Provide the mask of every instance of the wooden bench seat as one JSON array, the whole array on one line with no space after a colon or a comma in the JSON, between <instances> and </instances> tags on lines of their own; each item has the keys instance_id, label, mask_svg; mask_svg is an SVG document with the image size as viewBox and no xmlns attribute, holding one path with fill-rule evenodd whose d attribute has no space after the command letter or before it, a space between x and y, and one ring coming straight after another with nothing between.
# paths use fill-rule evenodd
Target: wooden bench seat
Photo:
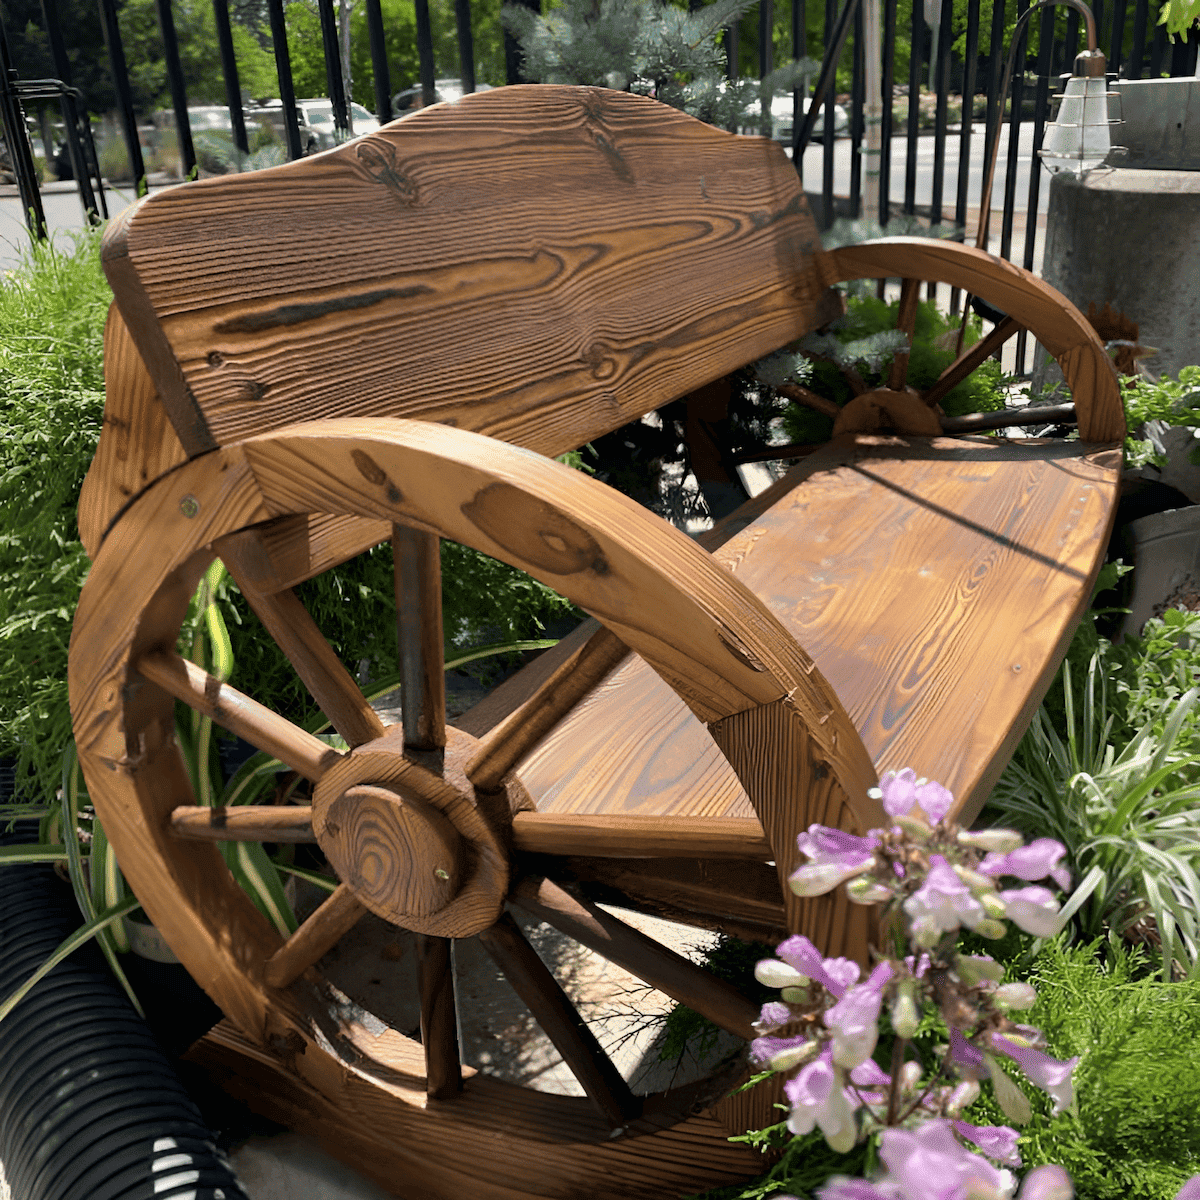
<instances>
[{"instance_id":1,"label":"wooden bench seat","mask_svg":"<svg viewBox=\"0 0 1200 1200\"><path fill-rule=\"evenodd\" d=\"M864 437L831 444L728 519L703 540L722 543L714 555L755 592L807 650L844 703L879 772L910 766L954 791L963 820L974 818L1048 686L1084 606L1107 539L1121 468L1120 453L1102 448L1081 456L1077 444L972 438L924 440ZM542 811L711 817L754 815L749 800L711 737L674 692L641 661L630 661L617 670L519 766L518 772ZM489 708L461 724L480 734L498 710Z\"/></svg>"}]
</instances>

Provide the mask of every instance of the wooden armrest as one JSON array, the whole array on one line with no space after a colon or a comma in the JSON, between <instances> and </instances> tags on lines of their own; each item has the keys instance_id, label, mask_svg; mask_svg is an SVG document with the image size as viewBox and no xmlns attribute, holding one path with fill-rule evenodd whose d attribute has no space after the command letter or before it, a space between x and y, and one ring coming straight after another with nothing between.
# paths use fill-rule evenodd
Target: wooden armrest
<instances>
[{"instance_id":1,"label":"wooden armrest","mask_svg":"<svg viewBox=\"0 0 1200 1200\"><path fill-rule=\"evenodd\" d=\"M959 243L928 239L897 237L869 241L823 253L819 266L826 285L859 278L911 278L946 282L983 298L1032 330L1046 349L1058 360L1066 375L1075 378L1074 398L1081 437L1085 442L1108 443L1123 441L1126 431L1124 412L1114 368L1091 324L1067 298L1031 273L999 257Z\"/></svg>"}]
</instances>

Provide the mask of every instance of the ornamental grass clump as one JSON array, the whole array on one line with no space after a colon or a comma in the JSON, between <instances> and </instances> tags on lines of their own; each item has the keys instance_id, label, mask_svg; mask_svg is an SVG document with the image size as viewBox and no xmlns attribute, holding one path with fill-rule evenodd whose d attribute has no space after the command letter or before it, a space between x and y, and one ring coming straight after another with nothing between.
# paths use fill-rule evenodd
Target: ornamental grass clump
<instances>
[{"instance_id":1,"label":"ornamental grass clump","mask_svg":"<svg viewBox=\"0 0 1200 1200\"><path fill-rule=\"evenodd\" d=\"M1042 880L1069 887L1063 845L1048 838L1027 844L1011 830L964 831L945 819L954 799L946 789L907 770L884 775L877 795L894 824L861 837L815 824L797 842L807 861L789 879L798 896L822 895L842 885L853 902L881 906L877 960L864 980L859 964L843 958L826 959L806 937L792 936L756 968L756 978L781 994L764 1005L750 1055L758 1064L787 1073L788 1130L801 1137L819 1129L830 1149L845 1154L870 1141L876 1168L866 1180L833 1174L815 1193L820 1200L1009 1200L1069 1200L1075 1190L1065 1169L1049 1162L1027 1171L1018 1189L1019 1135L1010 1124L982 1125L963 1119L986 1085L1003 1118L1020 1126L1032 1118L1031 1101L1010 1075L1010 1067L1049 1098L1052 1116L1074 1107L1073 1075L1079 1056L1060 1061L1048 1053L1042 1031L1015 1018L1039 999L1029 982L1004 982L1004 967L989 956L962 953L957 945L963 928L985 939L1003 938L1009 921L1027 933L1048 938L1061 924L1058 900ZM931 1011L947 1033L932 1068L917 1054L912 1043ZM893 1036L886 1067L875 1059L884 1013ZM1200 1175L1179 1192L1180 1200L1200 1200Z\"/></svg>"}]
</instances>

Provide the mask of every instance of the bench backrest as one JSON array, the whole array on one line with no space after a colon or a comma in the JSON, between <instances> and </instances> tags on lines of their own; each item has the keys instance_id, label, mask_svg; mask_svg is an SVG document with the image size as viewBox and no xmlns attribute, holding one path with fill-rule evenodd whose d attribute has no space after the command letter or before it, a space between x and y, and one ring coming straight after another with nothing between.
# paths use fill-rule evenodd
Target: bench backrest
<instances>
[{"instance_id":1,"label":"bench backrest","mask_svg":"<svg viewBox=\"0 0 1200 1200\"><path fill-rule=\"evenodd\" d=\"M118 307L188 456L300 420L337 416L415 416L475 430L549 454L563 453L778 347L812 327L823 289L815 264L820 245L794 169L780 148L766 139L734 137L644 97L599 89L537 85L499 89L430 108L329 153L259 172L209 179L154 194L113 221L104 241L103 261Z\"/></svg>"}]
</instances>

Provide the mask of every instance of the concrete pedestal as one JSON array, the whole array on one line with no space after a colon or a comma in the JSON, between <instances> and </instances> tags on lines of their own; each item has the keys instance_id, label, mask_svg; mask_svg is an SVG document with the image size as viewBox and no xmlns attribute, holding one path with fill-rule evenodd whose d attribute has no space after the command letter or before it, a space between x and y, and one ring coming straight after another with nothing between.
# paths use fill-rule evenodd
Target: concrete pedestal
<instances>
[{"instance_id":1,"label":"concrete pedestal","mask_svg":"<svg viewBox=\"0 0 1200 1200\"><path fill-rule=\"evenodd\" d=\"M1176 373L1182 366L1200 363L1200 171L1120 168L1100 168L1080 179L1061 173L1051 178L1043 277L1086 313L1090 303L1100 309L1107 302L1139 324L1139 341L1160 351L1146 363L1153 374Z\"/></svg>"}]
</instances>

